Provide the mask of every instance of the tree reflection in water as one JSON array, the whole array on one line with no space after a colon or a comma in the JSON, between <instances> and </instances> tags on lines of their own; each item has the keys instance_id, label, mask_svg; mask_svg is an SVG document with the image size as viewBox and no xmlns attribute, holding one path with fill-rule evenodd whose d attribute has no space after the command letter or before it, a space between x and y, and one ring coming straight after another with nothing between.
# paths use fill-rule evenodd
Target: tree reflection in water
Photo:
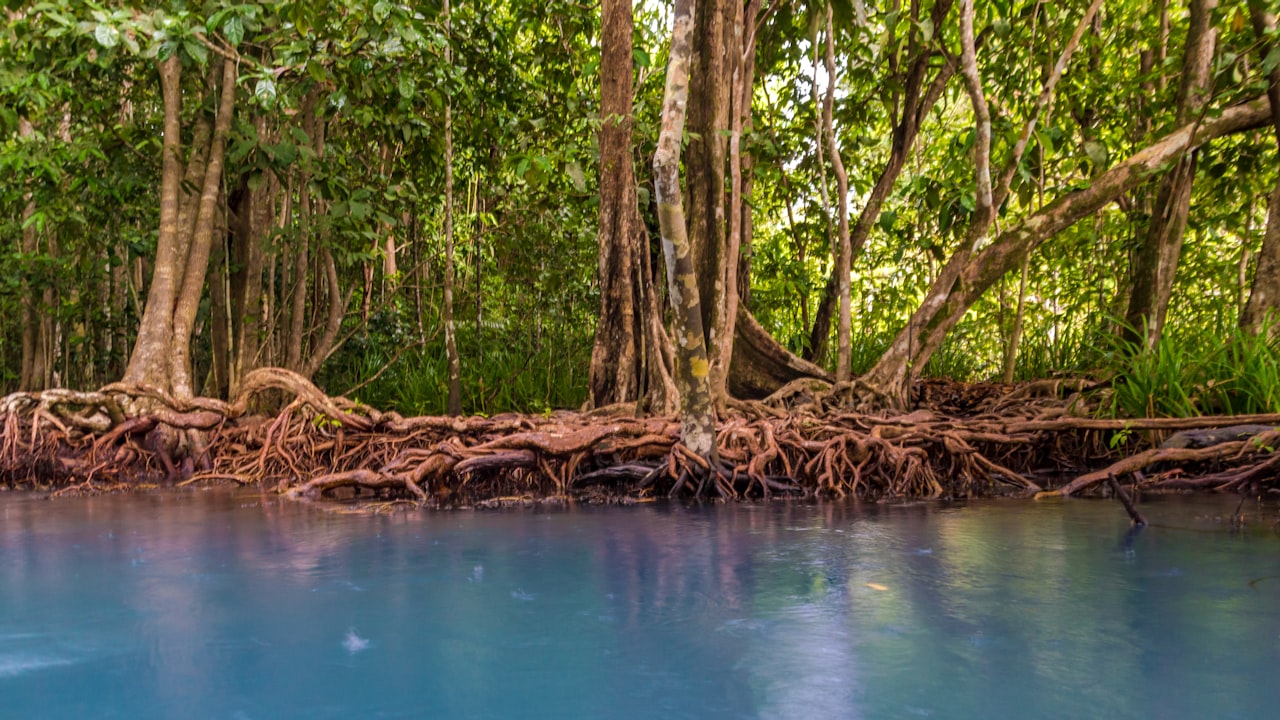
<instances>
[{"instance_id":1,"label":"tree reflection in water","mask_svg":"<svg viewBox=\"0 0 1280 720\"><path fill-rule=\"evenodd\" d=\"M1280 659L1280 596L1254 578L1280 575L1280 541L1263 527L1235 535L1215 518L1231 514L1231 501L1171 499L1146 506L1156 525L1126 540L1128 521L1116 507L1104 503L871 506L798 504L413 514L373 518L323 512L255 494L196 493L42 501L14 494L0 503L0 716L248 717L349 717L353 716L798 718L887 717L1259 717L1279 699L1266 674Z\"/></svg>"}]
</instances>

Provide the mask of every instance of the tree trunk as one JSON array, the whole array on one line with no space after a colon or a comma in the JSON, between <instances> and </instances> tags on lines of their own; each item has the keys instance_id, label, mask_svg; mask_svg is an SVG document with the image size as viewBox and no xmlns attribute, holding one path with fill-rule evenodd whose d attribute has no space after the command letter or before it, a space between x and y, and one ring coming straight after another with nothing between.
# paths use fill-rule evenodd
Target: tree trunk
<instances>
[{"instance_id":1,"label":"tree trunk","mask_svg":"<svg viewBox=\"0 0 1280 720\"><path fill-rule=\"evenodd\" d=\"M124 380L132 384L146 384L168 389L170 385L168 356L173 326L173 310L181 269L178 265L179 221L179 196L183 170L181 154L181 66L179 56L175 53L158 63L162 91L163 115L162 156L159 235L148 297Z\"/></svg>"},{"instance_id":2,"label":"tree trunk","mask_svg":"<svg viewBox=\"0 0 1280 720\"><path fill-rule=\"evenodd\" d=\"M207 273L221 188L225 145L230 129L234 111L237 73L236 64L228 59L221 63L220 100L206 162L202 189L189 245L180 291L176 300L170 354L170 378L173 392L180 397L192 397L194 393L191 362L191 339ZM211 70L211 76L218 69L216 63Z\"/></svg>"},{"instance_id":3,"label":"tree trunk","mask_svg":"<svg viewBox=\"0 0 1280 720\"><path fill-rule=\"evenodd\" d=\"M1197 152L1191 151L1182 156L1161 180L1152 214L1133 269L1133 285L1126 315L1126 336L1151 348L1158 343L1165 321L1183 241L1195 173ZM1210 20L1218 0L1191 0L1190 19L1176 113L1176 124L1181 125L1199 118L1211 95L1211 70L1215 45L1215 32Z\"/></svg>"},{"instance_id":4,"label":"tree trunk","mask_svg":"<svg viewBox=\"0 0 1280 720\"><path fill-rule=\"evenodd\" d=\"M826 22L826 45L825 66L828 77L828 86L823 108L823 121L833 172L837 181L838 235L838 245L835 262L839 302L839 312L837 330L837 360L836 379L841 382L850 380L851 338L851 297L850 280L852 253L849 223L848 194L848 176L843 163L833 121L834 90L836 85L833 9L828 3Z\"/></svg>"},{"instance_id":5,"label":"tree trunk","mask_svg":"<svg viewBox=\"0 0 1280 720\"><path fill-rule=\"evenodd\" d=\"M673 308L676 352L675 380L680 394L681 440L691 451L705 458L714 458L716 454L714 409L709 379L709 370L698 279L686 226L680 186L679 169L686 105L689 101L691 44L690 34L694 24L693 0L675 0L671 49L664 94L660 135L653 162L660 228L667 268L668 289ZM703 142L709 144L710 138L704 137ZM722 195L722 186L715 189Z\"/></svg>"},{"instance_id":6,"label":"tree trunk","mask_svg":"<svg viewBox=\"0 0 1280 720\"><path fill-rule=\"evenodd\" d=\"M1265 329L1276 331L1277 312L1280 308L1280 177L1278 177L1267 206L1267 217L1262 244L1249 297L1240 318L1241 327L1252 334L1257 334ZM1249 5L1255 32L1261 43L1260 55L1265 59L1273 50L1269 37L1274 37L1277 18L1266 10L1261 0L1250 0ZM1267 94L1278 154L1280 161L1280 66L1275 66L1269 71Z\"/></svg>"},{"instance_id":7,"label":"tree trunk","mask_svg":"<svg viewBox=\"0 0 1280 720\"><path fill-rule=\"evenodd\" d=\"M1022 337L1025 314L1025 306L1028 282L1029 262L1029 255L1024 257L1021 269L1016 309L1012 327L1004 355L1002 379L1005 384L1012 383L1014 379L1019 348Z\"/></svg>"},{"instance_id":8,"label":"tree trunk","mask_svg":"<svg viewBox=\"0 0 1280 720\"><path fill-rule=\"evenodd\" d=\"M327 247L321 247L320 254L326 279L327 311L325 325L321 335L312 345L308 359L303 364L298 372L310 380L337 346L337 341L346 309L346 301L342 293L334 257Z\"/></svg>"},{"instance_id":9,"label":"tree trunk","mask_svg":"<svg viewBox=\"0 0 1280 720\"><path fill-rule=\"evenodd\" d=\"M1271 118L1266 98L1259 99L1225 109L1220 116L1191 123L1179 128L1093 179L1089 187L1068 193L998 235L964 267L958 278L948 284L944 302L919 309L866 376L867 381L887 396L900 403L905 399L905 367L922 367L972 304L1005 274L1019 265L1024 257L1043 242L1153 177L1187 152L1215 138L1259 127ZM931 294L941 289L936 282Z\"/></svg>"},{"instance_id":10,"label":"tree trunk","mask_svg":"<svg viewBox=\"0 0 1280 720\"><path fill-rule=\"evenodd\" d=\"M250 186L248 173L240 178L228 201L231 257L230 281L231 335L232 358L227 380L229 393L235 394L242 376L259 366L262 349L263 279L265 259L264 243L269 234L272 201L271 190L279 184L272 178L255 189Z\"/></svg>"},{"instance_id":11,"label":"tree trunk","mask_svg":"<svg viewBox=\"0 0 1280 720\"><path fill-rule=\"evenodd\" d=\"M604 0L602 8L601 60L600 205L598 240L598 278L601 296L601 308L592 354L589 383L592 403L597 407L620 402L640 402L657 414L675 412L678 393L660 348L648 329L660 317L652 277L646 272L648 248L645 228L639 212L632 155L632 115L633 17L631 0Z\"/></svg>"},{"instance_id":12,"label":"tree trunk","mask_svg":"<svg viewBox=\"0 0 1280 720\"><path fill-rule=\"evenodd\" d=\"M462 413L461 398L460 359L458 354L454 316L454 285L455 281L454 230L453 145L451 98L446 97L445 112L445 212L445 238L444 319L447 361L448 389L447 410L450 415L457 416ZM446 64L452 64L450 1L444 0L443 9L446 37L445 58Z\"/></svg>"},{"instance_id":13,"label":"tree trunk","mask_svg":"<svg viewBox=\"0 0 1280 720\"><path fill-rule=\"evenodd\" d=\"M992 128L988 104L977 64L973 0L961 0L961 71L975 116L974 162L975 182L975 206L972 217L959 247L946 262L907 325L864 378L877 397L873 400L899 407L906 405L912 375L924 366L960 317L946 320L944 330L938 324L939 317L946 317L958 293L964 295L969 286L974 255L987 238L998 209L1007 197L1013 177L1041 116L1051 108L1054 89L1103 0L1094 0L1084 14L1045 81L1036 103L1012 148L1003 170L993 183L991 168ZM983 287L983 291L1002 276L1003 271ZM1023 225L1042 215L1046 208L1030 217ZM982 255L995 248L993 244L987 246Z\"/></svg>"},{"instance_id":14,"label":"tree trunk","mask_svg":"<svg viewBox=\"0 0 1280 720\"><path fill-rule=\"evenodd\" d=\"M287 368L298 370L302 365L303 346L306 333L306 304L310 266L310 249L313 211L310 187L311 173L304 170L299 182L299 209L302 220L293 259L293 280L289 316L289 326L285 364ZM303 130L312 144L316 162L322 157L324 144L323 135L323 120L317 117L316 111L317 93L313 91L303 101Z\"/></svg>"},{"instance_id":15,"label":"tree trunk","mask_svg":"<svg viewBox=\"0 0 1280 720\"><path fill-rule=\"evenodd\" d=\"M721 278L717 286L719 291L713 299L717 306L709 339L710 381L713 395L721 408L728 399L728 377L732 359L739 294L739 275L743 236L743 171L741 138L745 114L749 112L752 96L745 66L754 63L754 33L756 17L760 8L760 0L750 0L748 8L739 1L732 2L731 32L726 40L729 51L727 59L730 77L729 118L730 133L728 151L729 177L729 203L726 213L727 226L723 260L720 264Z\"/></svg>"},{"instance_id":16,"label":"tree trunk","mask_svg":"<svg viewBox=\"0 0 1280 720\"><path fill-rule=\"evenodd\" d=\"M36 290L24 276L22 284L21 302L21 361L18 387L23 390L42 390L46 387L44 379L48 360L43 350L43 316L48 311L38 307ZM38 229L32 220L37 210L36 202L32 194L28 193L22 210L21 251L27 257L33 257L38 250ZM19 137L30 138L35 132L27 118L23 117L19 119Z\"/></svg>"},{"instance_id":17,"label":"tree trunk","mask_svg":"<svg viewBox=\"0 0 1280 720\"><path fill-rule=\"evenodd\" d=\"M236 64L229 61L211 62L207 86L212 92L220 88L216 119L211 121L203 115L197 120L191 152L184 171L180 138L182 105L181 66L176 55L158 63L162 90L164 118L162 148L160 228L152 280L138 335L124 378L127 383L148 385L180 397L192 397L190 346L212 247L214 224L219 207L225 144L233 116L236 87ZM184 186L199 188L199 193L187 193Z\"/></svg>"},{"instance_id":18,"label":"tree trunk","mask_svg":"<svg viewBox=\"0 0 1280 720\"><path fill-rule=\"evenodd\" d=\"M229 307L228 284L227 242L229 234L229 227L225 199L219 203L218 218L210 260L212 274L209 281L210 295L210 311L209 316L212 360L208 377L201 390L201 395L209 397L228 398L231 360L231 319Z\"/></svg>"},{"instance_id":19,"label":"tree trunk","mask_svg":"<svg viewBox=\"0 0 1280 720\"><path fill-rule=\"evenodd\" d=\"M850 232L850 267L861 252L900 173L919 133L920 123L941 97L956 68L949 55L933 80L926 83L933 51L931 43L923 42L917 25L913 24L908 42L908 51L912 60L907 72L900 101L901 109L893 126L891 152ZM823 291L813 323L804 357L820 365L826 361L832 315L836 313L840 294L838 276L834 268ZM937 0L929 16L934 26L941 29L952 4L952 0Z\"/></svg>"},{"instance_id":20,"label":"tree trunk","mask_svg":"<svg viewBox=\"0 0 1280 720\"><path fill-rule=\"evenodd\" d=\"M726 198L727 136L730 132L729 112L734 61L730 48L741 43L733 38L738 0L696 0L696 9L691 11L694 20L693 37L697 38L687 79L689 143L685 161L686 181L689 199L687 213L690 258L698 284L704 343L712 357L718 358L720 346L732 340L725 333L729 326L723 301L727 247ZM724 388L712 386L722 401Z\"/></svg>"}]
</instances>

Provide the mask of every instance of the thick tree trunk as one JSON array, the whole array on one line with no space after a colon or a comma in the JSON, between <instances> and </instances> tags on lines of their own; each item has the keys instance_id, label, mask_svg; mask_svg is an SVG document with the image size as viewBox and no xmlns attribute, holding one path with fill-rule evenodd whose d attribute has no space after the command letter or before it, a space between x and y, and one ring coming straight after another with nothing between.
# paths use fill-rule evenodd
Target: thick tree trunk
<instances>
[{"instance_id":1,"label":"thick tree trunk","mask_svg":"<svg viewBox=\"0 0 1280 720\"><path fill-rule=\"evenodd\" d=\"M163 122L159 236L147 301L124 380L132 384L147 384L166 389L170 388L168 356L173 326L173 311L181 269L178 264L180 184L183 176L183 165L181 157L181 64L176 53L158 63L162 90Z\"/></svg>"},{"instance_id":2,"label":"thick tree trunk","mask_svg":"<svg viewBox=\"0 0 1280 720\"><path fill-rule=\"evenodd\" d=\"M170 377L173 392L181 398L195 395L192 381L191 348L192 333L204 288L211 250L222 181L222 173L226 142L234 112L237 74L236 63L225 59L220 68L215 67L211 72L221 69L219 107L208 152L202 188L194 226L192 230L180 291L176 300L170 354Z\"/></svg>"},{"instance_id":3,"label":"thick tree trunk","mask_svg":"<svg viewBox=\"0 0 1280 720\"><path fill-rule=\"evenodd\" d=\"M690 255L699 289L704 342L711 357L719 357L719 347L732 339L724 333L729 325L723 301L727 247L726 182L730 97L733 88L732 73L735 62L731 49L742 42L733 37L738 0L696 0L693 35L698 41L693 49L688 87L688 118L689 140L685 163L688 198L687 215ZM724 388L712 386L721 401Z\"/></svg>"},{"instance_id":4,"label":"thick tree trunk","mask_svg":"<svg viewBox=\"0 0 1280 720\"><path fill-rule=\"evenodd\" d=\"M1183 241L1195 173L1197 154L1193 151L1182 156L1161 180L1155 204L1143 243L1138 252L1132 274L1133 284L1126 316L1127 334L1131 340L1141 340L1146 347L1154 347L1161 337ZM1211 17L1218 0L1191 0L1190 19L1176 113L1176 124L1181 125L1199 118L1211 95L1211 72L1216 37Z\"/></svg>"},{"instance_id":5,"label":"thick tree trunk","mask_svg":"<svg viewBox=\"0 0 1280 720\"><path fill-rule=\"evenodd\" d=\"M1241 314L1239 325L1248 332L1256 334L1269 327L1272 332L1279 330L1276 326L1280 309L1280 177L1278 177L1267 206L1267 217L1262 244L1248 300ZM1260 57L1267 58L1272 51L1272 45L1268 38L1273 37L1276 27L1276 18L1264 8L1263 0L1250 0L1249 4L1255 32L1261 43ZM1278 154L1277 158L1280 165L1280 66L1274 66L1269 72L1267 94Z\"/></svg>"},{"instance_id":6,"label":"thick tree trunk","mask_svg":"<svg viewBox=\"0 0 1280 720\"><path fill-rule=\"evenodd\" d=\"M660 343L667 342L665 335L656 339L649 329L660 317L652 277L647 271L648 244L644 224L640 217L632 155L632 112L633 20L631 0L604 0L602 11L601 61L600 208L598 239L598 278L601 296L601 308L592 355L590 373L591 400L596 407L621 402L641 402L653 413L675 412L678 395Z\"/></svg>"},{"instance_id":7,"label":"thick tree trunk","mask_svg":"<svg viewBox=\"0 0 1280 720\"><path fill-rule=\"evenodd\" d=\"M697 268L693 261L680 189L679 168L686 107L690 97L691 32L694 24L693 0L676 0L673 12L673 31L658 144L653 161L659 220L667 268L668 288L673 308L676 352L675 378L680 395L681 441L693 452L705 458L714 458L716 453L714 408L709 379L709 366L705 338ZM722 195L722 185L715 190Z\"/></svg>"},{"instance_id":8,"label":"thick tree trunk","mask_svg":"<svg viewBox=\"0 0 1280 720\"><path fill-rule=\"evenodd\" d=\"M444 223L445 241L444 318L447 364L448 387L447 412L456 417L462 413L461 393L460 360L457 347L454 317L454 286L455 282L454 229L453 146L451 98L446 98L445 111L445 213ZM443 9L447 43L451 43L450 0L444 0ZM447 44L445 50L445 63L452 63L451 45Z\"/></svg>"},{"instance_id":9,"label":"thick tree trunk","mask_svg":"<svg viewBox=\"0 0 1280 720\"><path fill-rule=\"evenodd\" d=\"M183 398L194 395L191 377L190 346L211 252L214 226L219 207L225 144L233 116L236 87L236 64L229 61L211 63L207 87L215 92L220 88L216 119L201 116L193 133L193 146L184 171L181 155L180 117L182 109L181 66L175 55L159 63L164 115L161 180L160 231L148 300L124 380L133 384L145 384ZM198 193L187 193L184 187L197 187Z\"/></svg>"}]
</instances>

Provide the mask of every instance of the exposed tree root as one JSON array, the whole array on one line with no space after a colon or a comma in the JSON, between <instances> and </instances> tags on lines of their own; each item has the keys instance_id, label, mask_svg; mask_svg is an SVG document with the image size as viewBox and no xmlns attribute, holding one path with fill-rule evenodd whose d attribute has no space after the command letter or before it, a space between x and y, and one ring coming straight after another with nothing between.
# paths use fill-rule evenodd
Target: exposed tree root
<instances>
[{"instance_id":1,"label":"exposed tree root","mask_svg":"<svg viewBox=\"0 0 1280 720\"><path fill-rule=\"evenodd\" d=\"M929 381L917 389L926 407L905 416L847 411L859 387L798 380L768 400L735 402L717 428L719 463L712 463L679 445L675 418L573 413L485 418L403 417L325 395L304 378L277 368L251 372L234 401L179 401L149 389L111 386L95 393L52 392L11 395L0 400L0 482L10 487L46 488L66 493L197 482L257 483L297 499L359 500L371 508L469 506L553 500L633 501L665 496L723 499L789 497L932 498L1039 492L1046 478L1079 476L1048 494L1069 495L1086 491L1110 477L1138 472L1157 463L1189 464L1209 472L1191 479L1171 472L1153 475L1144 486L1237 489L1274 482L1280 462L1269 450L1280 441L1276 432L1201 448L1155 448L1119 459L1108 443L1116 433L1155 432L1240 425L1279 426L1280 416L1117 421L1091 418L1079 384L1055 381L1054 386L965 386ZM283 405L272 417L249 413L268 399Z\"/></svg>"}]
</instances>

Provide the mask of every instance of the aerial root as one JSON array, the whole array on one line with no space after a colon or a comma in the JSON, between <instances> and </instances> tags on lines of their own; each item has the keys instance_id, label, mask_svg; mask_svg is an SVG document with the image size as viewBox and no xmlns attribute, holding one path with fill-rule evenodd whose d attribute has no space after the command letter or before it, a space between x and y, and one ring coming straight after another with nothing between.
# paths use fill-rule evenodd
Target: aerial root
<instances>
[{"instance_id":1,"label":"aerial root","mask_svg":"<svg viewBox=\"0 0 1280 720\"><path fill-rule=\"evenodd\" d=\"M258 483L295 498L357 499L391 508L405 506L466 506L531 498L600 501L670 497L733 499L748 497L901 498L955 497L1040 491L1045 475L1076 477L1050 495L1085 493L1112 474L1121 477L1161 463L1209 468L1212 472L1191 478L1168 470L1144 479L1142 487L1252 489L1276 480L1280 459L1269 451L1280 439L1275 433L1203 448L1156 448L1117 460L1108 442L1114 432L1158 433L1250 423L1280 426L1280 416L1162 420L1106 420L1089 416L1078 397L1083 385L1060 382L1024 389L1017 404L987 388L923 382L916 394L932 397L930 406L908 414L874 414L850 410L857 385L793 384L784 402L734 402L718 422L715 458L704 458L678 442L679 425L675 418L557 412L546 416L503 415L491 418L403 417L325 395L302 377L277 368L250 372L232 402L174 399L152 389L114 385L93 393L54 391L0 397L0 482L11 487L46 487L86 493L141 484L211 482ZM265 417L249 413L269 400L280 409Z\"/></svg>"}]
</instances>

